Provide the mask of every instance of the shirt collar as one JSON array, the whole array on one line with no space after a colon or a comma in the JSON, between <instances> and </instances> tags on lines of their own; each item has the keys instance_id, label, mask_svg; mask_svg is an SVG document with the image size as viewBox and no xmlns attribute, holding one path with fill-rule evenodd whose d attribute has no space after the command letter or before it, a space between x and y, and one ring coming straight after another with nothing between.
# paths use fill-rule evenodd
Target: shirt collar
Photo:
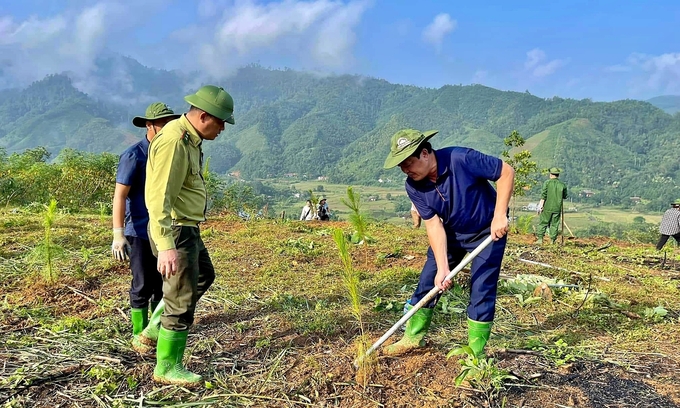
<instances>
[{"instance_id":1,"label":"shirt collar","mask_svg":"<svg viewBox=\"0 0 680 408\"><path fill-rule=\"evenodd\" d=\"M437 161L437 181L448 173L449 169L450 160L446 160L443 150L436 150L434 151Z\"/></svg>"},{"instance_id":2,"label":"shirt collar","mask_svg":"<svg viewBox=\"0 0 680 408\"><path fill-rule=\"evenodd\" d=\"M187 132L189 134L191 143L197 147L201 145L202 141L196 130L190 122L186 117L186 114L184 114L178 119L183 127Z\"/></svg>"},{"instance_id":3,"label":"shirt collar","mask_svg":"<svg viewBox=\"0 0 680 408\"><path fill-rule=\"evenodd\" d=\"M140 145L145 153L146 151L147 153L150 143L148 139L146 134L144 134L144 135L141 141L140 140Z\"/></svg>"}]
</instances>

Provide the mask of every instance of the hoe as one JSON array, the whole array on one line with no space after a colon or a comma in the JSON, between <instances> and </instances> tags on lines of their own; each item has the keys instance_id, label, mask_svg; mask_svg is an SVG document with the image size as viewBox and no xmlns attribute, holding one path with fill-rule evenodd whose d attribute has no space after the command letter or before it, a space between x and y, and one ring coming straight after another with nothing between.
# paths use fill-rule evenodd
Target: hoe
<instances>
[{"instance_id":1,"label":"hoe","mask_svg":"<svg viewBox=\"0 0 680 408\"><path fill-rule=\"evenodd\" d=\"M360 363L368 356L372 354L379 347L395 332L404 324L422 307L428 303L442 291L435 286L430 292L415 305L363 354L354 361L355 368L359 368ZM450 280L455 276L494 240L490 235L476 248L470 253L446 276L445 280Z\"/></svg>"}]
</instances>

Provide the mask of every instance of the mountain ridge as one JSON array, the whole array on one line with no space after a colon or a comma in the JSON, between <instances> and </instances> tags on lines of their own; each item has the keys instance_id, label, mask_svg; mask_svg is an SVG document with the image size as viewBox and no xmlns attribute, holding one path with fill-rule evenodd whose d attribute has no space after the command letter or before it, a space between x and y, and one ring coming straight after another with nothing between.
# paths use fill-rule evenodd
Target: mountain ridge
<instances>
[{"instance_id":1,"label":"mountain ridge","mask_svg":"<svg viewBox=\"0 0 680 408\"><path fill-rule=\"evenodd\" d=\"M627 100L609 102L537 97L526 92L503 91L480 85L448 85L435 89L395 84L379 79L350 75L322 77L292 70L269 70L256 65L241 68L234 76L217 83L231 93L236 103L236 125L227 127L218 140L205 145L206 156L211 156L211 170L221 173L237 171L246 178L260 178L295 173L310 177L323 176L340 183L375 184L380 179L402 180L398 170L383 171L382 162L389 149L389 137L400 128L436 129L441 132L432 140L435 147L455 144L471 147L496 156L504 149L503 138L518 129L541 168L557 165L565 169L564 179L573 187L597 190L609 201L625 202L631 195L659 202L680 197L680 188L674 178L680 162L672 153L679 146L680 115L673 116L645 101ZM95 92L97 98L77 90L67 75L52 75L22 90L0 90L0 146L11 152L40 145L56 150L66 147L118 153L143 132L130 126L131 117L140 113L156 96L179 112L187 108L182 96L201 85L190 75L147 68L129 58L103 60L90 83L106 84L107 92ZM659 190L654 179L672 179L670 184Z\"/></svg>"}]
</instances>

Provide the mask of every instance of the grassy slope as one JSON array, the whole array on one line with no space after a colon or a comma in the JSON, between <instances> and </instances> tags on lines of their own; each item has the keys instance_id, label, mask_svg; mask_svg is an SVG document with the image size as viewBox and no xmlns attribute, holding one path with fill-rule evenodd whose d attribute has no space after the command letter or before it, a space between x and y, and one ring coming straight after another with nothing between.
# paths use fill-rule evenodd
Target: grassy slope
<instances>
[{"instance_id":1,"label":"grassy slope","mask_svg":"<svg viewBox=\"0 0 680 408\"><path fill-rule=\"evenodd\" d=\"M141 395L149 407L164 401L200 401L216 405L296 406L300 404L349 406L370 406L376 402L389 406L480 406L490 394L453 388L450 381L459 369L455 359L444 360L445 353L465 338L466 273L456 280L464 289L444 296L447 310L436 313L427 350L398 359L381 357L369 388L354 383L352 341L358 334L338 272L341 266L331 235L332 227L352 232L347 223L250 222L215 216L201 231L217 270L216 282L200 303L187 351L189 367L205 375L211 385L194 393L150 383L154 356L139 356L129 348L128 296L129 278L126 268L110 259L110 219L93 216L63 216L52 233L66 252L56 263L63 276L53 287L44 286L36 274L39 268L25 259L42 236L41 220L33 215L3 213L0 234L0 276L3 287L0 311L0 357L5 362L0 373L0 400L15 393L13 405L39 407L95 403L117 406L139 405ZM680 251L670 246L665 266L654 248L601 239L568 241L565 247L538 247L530 245L531 237L511 236L504 261L502 282L519 274L534 274L576 285L579 289L555 289L552 301L531 299L531 291L518 284L501 284L490 350L499 360L498 365L522 377L491 401L491 406L500 406L503 396L511 406L550 406L570 400L579 407L642 403L653 397L657 407L680 402L680 385L676 374L680 369L680 339L677 277ZM373 246L353 248L354 266L361 271L365 318L370 336L376 339L400 317L402 303L414 288L427 245L425 231L378 223L368 231L378 240ZM563 269L545 268L521 262L520 258L543 262ZM662 318L648 312L659 305L669 313ZM531 349L534 354L504 353L505 349ZM588 385L591 378L598 378L597 391Z\"/></svg>"}]
</instances>

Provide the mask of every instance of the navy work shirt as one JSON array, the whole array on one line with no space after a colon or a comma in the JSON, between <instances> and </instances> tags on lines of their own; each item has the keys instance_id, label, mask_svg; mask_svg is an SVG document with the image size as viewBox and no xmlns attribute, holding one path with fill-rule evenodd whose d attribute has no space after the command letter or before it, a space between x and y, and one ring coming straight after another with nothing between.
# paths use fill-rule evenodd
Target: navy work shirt
<instances>
[{"instance_id":1,"label":"navy work shirt","mask_svg":"<svg viewBox=\"0 0 680 408\"><path fill-rule=\"evenodd\" d=\"M417 209L423 220L428 220L437 215L442 219L447 235L454 233L465 234L482 232L489 227L493 218L496 200L496 192L489 180L496 181L500 178L503 162L499 158L487 155L470 148L458 147L450 147L434 151L437 161L437 179L435 184L428 177L418 182L407 177L406 184L406 190L409 197Z\"/></svg>"},{"instance_id":2,"label":"navy work shirt","mask_svg":"<svg viewBox=\"0 0 680 408\"><path fill-rule=\"evenodd\" d=\"M144 197L146 173L146 167L149 144L149 142L145 136L141 141L125 150L120 156L119 161L116 178L116 182L131 187L126 199L125 222L125 235L137 237L148 240L147 226L149 219Z\"/></svg>"}]
</instances>

